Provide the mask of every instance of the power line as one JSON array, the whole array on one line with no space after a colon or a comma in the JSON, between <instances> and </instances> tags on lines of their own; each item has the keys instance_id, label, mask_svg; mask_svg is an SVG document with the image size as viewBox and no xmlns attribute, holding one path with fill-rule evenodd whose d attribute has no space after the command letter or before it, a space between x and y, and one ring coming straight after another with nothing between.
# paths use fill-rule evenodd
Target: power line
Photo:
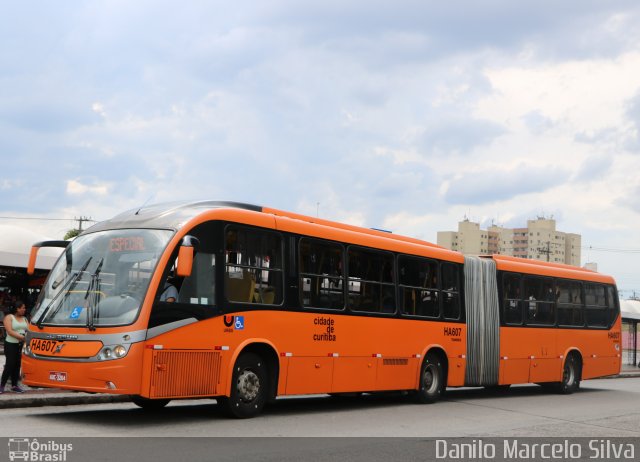
<instances>
[{"instance_id":1,"label":"power line","mask_svg":"<svg viewBox=\"0 0 640 462\"><path fill-rule=\"evenodd\" d=\"M74 218L56 218L34 217L16 217L4 216L0 216L0 219L21 220L34 220L55 221L75 221L78 219ZM94 220L89 220L92 221L96 221Z\"/></svg>"},{"instance_id":2,"label":"power line","mask_svg":"<svg viewBox=\"0 0 640 462\"><path fill-rule=\"evenodd\" d=\"M71 218L56 218L34 217L16 217L0 216L0 219L15 220L29 220L58 221L74 221L78 222L78 226L77 231L82 232L83 230L83 223L94 223L97 221L87 217L83 216Z\"/></svg>"},{"instance_id":3,"label":"power line","mask_svg":"<svg viewBox=\"0 0 640 462\"><path fill-rule=\"evenodd\" d=\"M581 246L582 249L586 249L586 250L603 252L624 253L640 253L640 249L634 249L628 248L630 249L618 248L599 247L597 246Z\"/></svg>"}]
</instances>

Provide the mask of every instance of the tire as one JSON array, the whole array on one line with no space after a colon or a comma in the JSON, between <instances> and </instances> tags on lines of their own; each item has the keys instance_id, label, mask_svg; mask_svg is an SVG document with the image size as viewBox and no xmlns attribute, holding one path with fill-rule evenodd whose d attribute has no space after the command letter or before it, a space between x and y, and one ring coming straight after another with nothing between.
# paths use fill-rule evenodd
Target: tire
<instances>
[{"instance_id":1,"label":"tire","mask_svg":"<svg viewBox=\"0 0 640 462\"><path fill-rule=\"evenodd\" d=\"M579 358L574 354L567 355L563 369L562 381L557 386L557 391L561 394L571 394L579 389L581 377L581 370Z\"/></svg>"},{"instance_id":2,"label":"tire","mask_svg":"<svg viewBox=\"0 0 640 462\"><path fill-rule=\"evenodd\" d=\"M440 357L433 353L428 353L421 365L418 390L414 393L414 397L417 402L423 404L434 403L440 398L446 386L445 381L444 369Z\"/></svg>"},{"instance_id":3,"label":"tire","mask_svg":"<svg viewBox=\"0 0 640 462\"><path fill-rule=\"evenodd\" d=\"M134 394L131 398L132 402L141 408L147 411L157 411L163 409L170 401L170 399L151 399L142 397Z\"/></svg>"},{"instance_id":4,"label":"tire","mask_svg":"<svg viewBox=\"0 0 640 462\"><path fill-rule=\"evenodd\" d=\"M254 417L260 414L269 396L269 385L267 365L265 361L259 356L253 353L243 353L237 360L233 370L231 391L229 397L224 397L216 398L223 411L229 415L236 418L249 418Z\"/></svg>"}]
</instances>

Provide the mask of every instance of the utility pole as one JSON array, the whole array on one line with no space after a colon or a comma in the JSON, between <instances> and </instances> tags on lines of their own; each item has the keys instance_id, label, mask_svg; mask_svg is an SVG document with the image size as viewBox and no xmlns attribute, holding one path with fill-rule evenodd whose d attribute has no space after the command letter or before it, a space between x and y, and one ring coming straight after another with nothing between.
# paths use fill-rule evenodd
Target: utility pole
<instances>
[{"instance_id":1,"label":"utility pole","mask_svg":"<svg viewBox=\"0 0 640 462\"><path fill-rule=\"evenodd\" d=\"M77 220L79 224L78 231L81 232L83 231L83 222L93 221L89 218L91 217L86 217L82 216L79 218L75 218L75 220Z\"/></svg>"},{"instance_id":2,"label":"utility pole","mask_svg":"<svg viewBox=\"0 0 640 462\"><path fill-rule=\"evenodd\" d=\"M550 260L550 256L551 252L550 248L551 242L550 240L545 243L547 244L546 249L542 248L537 248L537 252L540 254L546 254L547 258L547 262L551 261Z\"/></svg>"}]
</instances>

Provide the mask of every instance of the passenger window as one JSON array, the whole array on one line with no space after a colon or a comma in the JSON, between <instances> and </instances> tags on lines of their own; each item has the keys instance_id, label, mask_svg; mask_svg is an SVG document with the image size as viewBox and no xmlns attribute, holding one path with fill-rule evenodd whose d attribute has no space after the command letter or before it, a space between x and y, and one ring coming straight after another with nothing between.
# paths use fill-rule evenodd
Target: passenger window
<instances>
[{"instance_id":1,"label":"passenger window","mask_svg":"<svg viewBox=\"0 0 640 462\"><path fill-rule=\"evenodd\" d=\"M585 300L586 304L585 311L586 322L588 327L607 327L609 324L609 319L610 313L607 304L607 291L605 285L592 283L587 283L584 285L585 289Z\"/></svg>"},{"instance_id":2,"label":"passenger window","mask_svg":"<svg viewBox=\"0 0 640 462\"><path fill-rule=\"evenodd\" d=\"M270 305L278 305L282 303L283 284L282 245L281 236L273 232L241 228L229 227L226 232L225 247L225 292L227 300L237 302Z\"/></svg>"},{"instance_id":3,"label":"passenger window","mask_svg":"<svg viewBox=\"0 0 640 462\"><path fill-rule=\"evenodd\" d=\"M349 248L348 253L348 307L354 311L392 313L396 312L394 267L392 253L380 252L357 248Z\"/></svg>"},{"instance_id":4,"label":"passenger window","mask_svg":"<svg viewBox=\"0 0 640 462\"><path fill-rule=\"evenodd\" d=\"M523 321L521 291L521 276L518 274L503 273L503 314L505 324L516 325L521 325Z\"/></svg>"},{"instance_id":5,"label":"passenger window","mask_svg":"<svg viewBox=\"0 0 640 462\"><path fill-rule=\"evenodd\" d=\"M403 314L436 318L440 318L440 294L438 288L438 266L436 261L417 257L403 256L398 256L398 266L401 303Z\"/></svg>"},{"instance_id":6,"label":"passenger window","mask_svg":"<svg viewBox=\"0 0 640 462\"><path fill-rule=\"evenodd\" d=\"M584 326L584 306L582 294L582 283L573 281L558 281L558 299L557 303L558 319L558 324L562 326Z\"/></svg>"},{"instance_id":7,"label":"passenger window","mask_svg":"<svg viewBox=\"0 0 640 462\"><path fill-rule=\"evenodd\" d=\"M525 312L527 324L540 325L551 325L555 324L555 300L556 296L553 287L553 280L550 278L536 277L526 277L523 284Z\"/></svg>"},{"instance_id":8,"label":"passenger window","mask_svg":"<svg viewBox=\"0 0 640 462\"><path fill-rule=\"evenodd\" d=\"M460 265L446 262L441 264L441 281L443 313L445 319L456 320L461 319L460 299L459 290L460 284L459 280L460 273L459 269Z\"/></svg>"},{"instance_id":9,"label":"passenger window","mask_svg":"<svg viewBox=\"0 0 640 462\"><path fill-rule=\"evenodd\" d=\"M607 296L609 312L609 322L608 326L616 319L619 312L619 302L618 296L614 287L612 286L607 286Z\"/></svg>"},{"instance_id":10,"label":"passenger window","mask_svg":"<svg viewBox=\"0 0 640 462\"><path fill-rule=\"evenodd\" d=\"M344 309L343 259L343 249L340 244L304 238L300 240L299 257L300 279L299 283L302 305L306 307L312 307L334 309Z\"/></svg>"}]
</instances>

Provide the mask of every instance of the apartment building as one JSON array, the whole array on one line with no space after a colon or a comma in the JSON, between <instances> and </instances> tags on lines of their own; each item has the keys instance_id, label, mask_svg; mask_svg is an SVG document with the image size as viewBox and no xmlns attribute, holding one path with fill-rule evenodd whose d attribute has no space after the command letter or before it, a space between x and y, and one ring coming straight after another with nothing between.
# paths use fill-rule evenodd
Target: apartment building
<instances>
[{"instance_id":1,"label":"apartment building","mask_svg":"<svg viewBox=\"0 0 640 462\"><path fill-rule=\"evenodd\" d=\"M458 231L442 231L437 233L437 243L443 247L469 255L500 254L580 266L581 262L581 238L579 234L557 231L555 219L539 217L533 220L527 220L527 228L507 228L493 225L485 230L481 229L479 224L466 219L458 223Z\"/></svg>"}]
</instances>

